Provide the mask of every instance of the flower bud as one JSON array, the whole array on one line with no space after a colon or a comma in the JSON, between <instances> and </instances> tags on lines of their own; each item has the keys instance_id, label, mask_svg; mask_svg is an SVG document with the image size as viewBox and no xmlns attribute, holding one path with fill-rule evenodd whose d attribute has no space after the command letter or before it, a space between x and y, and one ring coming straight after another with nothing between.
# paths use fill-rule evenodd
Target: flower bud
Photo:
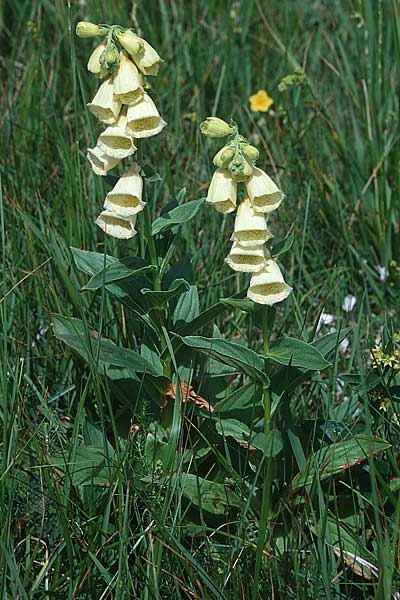
<instances>
[{"instance_id":1,"label":"flower bud","mask_svg":"<svg viewBox=\"0 0 400 600\"><path fill-rule=\"evenodd\" d=\"M241 150L244 155L248 160L252 162L256 161L259 157L259 152L257 148L256 147L249 144L242 144L241 146Z\"/></svg>"},{"instance_id":2,"label":"flower bud","mask_svg":"<svg viewBox=\"0 0 400 600\"><path fill-rule=\"evenodd\" d=\"M200 124L201 133L209 137L216 138L226 137L227 136L235 133L235 128L231 126L223 120L217 117L209 117Z\"/></svg>"},{"instance_id":3,"label":"flower bud","mask_svg":"<svg viewBox=\"0 0 400 600\"><path fill-rule=\"evenodd\" d=\"M109 72L112 72L114 68L119 62L120 58L120 54L116 46L113 42L110 42L100 57L100 62L101 66Z\"/></svg>"},{"instance_id":4,"label":"flower bud","mask_svg":"<svg viewBox=\"0 0 400 600\"><path fill-rule=\"evenodd\" d=\"M77 23L76 30L76 35L82 38L95 37L101 35L102 32L100 27L94 23L82 21Z\"/></svg>"},{"instance_id":5,"label":"flower bud","mask_svg":"<svg viewBox=\"0 0 400 600\"><path fill-rule=\"evenodd\" d=\"M141 55L143 52L143 43L141 39L136 34L129 30L124 32L117 34L118 39L125 50L133 57L137 55Z\"/></svg>"},{"instance_id":6,"label":"flower bud","mask_svg":"<svg viewBox=\"0 0 400 600\"><path fill-rule=\"evenodd\" d=\"M225 168L228 163L233 159L235 152L234 148L229 146L225 146L220 149L214 157L213 164L217 167L221 168Z\"/></svg>"},{"instance_id":7,"label":"flower bud","mask_svg":"<svg viewBox=\"0 0 400 600\"><path fill-rule=\"evenodd\" d=\"M100 75L102 68L100 61L100 57L101 57L106 48L106 43L104 40L100 45L95 48L90 57L87 66L88 71L96 75Z\"/></svg>"},{"instance_id":8,"label":"flower bud","mask_svg":"<svg viewBox=\"0 0 400 600\"><path fill-rule=\"evenodd\" d=\"M235 156L233 160L229 163L228 168L232 175L236 180L237 182L241 182L246 181L247 178L252 175L253 171L252 165L240 154Z\"/></svg>"}]
</instances>

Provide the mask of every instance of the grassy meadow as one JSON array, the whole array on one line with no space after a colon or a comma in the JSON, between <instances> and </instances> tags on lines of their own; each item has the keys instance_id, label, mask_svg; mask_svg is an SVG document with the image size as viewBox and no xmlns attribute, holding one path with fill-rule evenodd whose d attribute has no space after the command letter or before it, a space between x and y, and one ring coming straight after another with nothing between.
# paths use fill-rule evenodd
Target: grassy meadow
<instances>
[{"instance_id":1,"label":"grassy meadow","mask_svg":"<svg viewBox=\"0 0 400 600\"><path fill-rule=\"evenodd\" d=\"M400 599L400 230L400 6L396 0L252 0L228 2L224 0L4 0L0 4L0 259L0 600L252 599ZM149 236L143 213L138 217L138 236L122 241L105 235L94 223L113 178L95 176L85 156L102 129L87 107L99 83L85 68L96 41L75 37L77 21L114 24L135 28L164 58L158 77L148 78L148 90L168 125L158 136L144 140L140 150L154 237ZM268 172L287 195L270 219L274 252L293 294L266 312L246 299L248 274L234 272L226 265L234 219L203 203L214 168L211 160L221 144L200 134L199 124L210 115L237 122L241 133L261 151L257 165ZM265 89L274 101L267 112L251 111L249 97ZM196 212L171 224L171 211L195 200ZM156 272L151 254L151 239L156 253Z\"/></svg>"}]
</instances>

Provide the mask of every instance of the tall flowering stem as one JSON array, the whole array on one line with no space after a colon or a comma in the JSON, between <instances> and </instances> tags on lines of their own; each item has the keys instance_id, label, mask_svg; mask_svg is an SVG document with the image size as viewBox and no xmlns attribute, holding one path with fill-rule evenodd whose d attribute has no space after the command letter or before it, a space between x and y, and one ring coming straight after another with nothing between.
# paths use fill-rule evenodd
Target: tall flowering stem
<instances>
[{"instance_id":1,"label":"tall flowering stem","mask_svg":"<svg viewBox=\"0 0 400 600\"><path fill-rule=\"evenodd\" d=\"M268 216L281 205L285 195L268 174L256 166L259 155L258 149L250 144L239 132L235 122L228 123L216 117L209 117L200 126L203 134L212 138L227 138L227 142L214 156L213 163L217 167L210 184L207 196L207 203L221 213L227 214L236 212L235 221L231 240L233 244L226 261L234 271L252 274L246 296L257 304L263 305L263 349L266 360L269 354L269 342L270 330L269 315L273 305L286 299L293 289L285 282L279 266L266 245L273 236L268 226ZM265 465L255 569L252 593L252 600L259 597L259 581L267 528L272 512L273 453L271 449ZM265 384L263 390L264 420L264 434L271 436L271 392L269 384ZM241 202L238 196L240 183L244 187Z\"/></svg>"}]
</instances>

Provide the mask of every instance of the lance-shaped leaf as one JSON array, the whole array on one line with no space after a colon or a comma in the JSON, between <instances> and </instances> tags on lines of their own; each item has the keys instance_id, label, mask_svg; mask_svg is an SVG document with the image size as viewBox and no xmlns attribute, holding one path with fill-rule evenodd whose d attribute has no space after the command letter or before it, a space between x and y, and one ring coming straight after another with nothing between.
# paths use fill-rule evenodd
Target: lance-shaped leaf
<instances>
[{"instance_id":1,"label":"lance-shaped leaf","mask_svg":"<svg viewBox=\"0 0 400 600\"><path fill-rule=\"evenodd\" d=\"M243 503L234 491L227 486L223 484L204 479L193 474L185 473L173 474L171 478L172 485L180 489L187 498L194 504L211 513L218 514L223 514L232 508L240 508Z\"/></svg>"},{"instance_id":2,"label":"lance-shaped leaf","mask_svg":"<svg viewBox=\"0 0 400 600\"><path fill-rule=\"evenodd\" d=\"M187 346L197 350L209 358L212 358L226 365L233 367L239 371L249 375L252 379L256 378L264 383L268 383L268 378L264 371L264 360L260 355L244 346L232 341L218 338L207 338L200 336L178 336L181 341Z\"/></svg>"},{"instance_id":3,"label":"lance-shaped leaf","mask_svg":"<svg viewBox=\"0 0 400 600\"><path fill-rule=\"evenodd\" d=\"M156 376L160 375L160 371L159 364L154 364L150 362L133 350L117 346L115 343L107 339L99 339L91 330L90 332L81 320L74 318L67 318L56 314L53 318L55 335L59 339L77 351L88 363L96 365L100 372L104 373L110 366L127 368L137 373L148 373Z\"/></svg>"},{"instance_id":4,"label":"lance-shaped leaf","mask_svg":"<svg viewBox=\"0 0 400 600\"><path fill-rule=\"evenodd\" d=\"M279 339L273 343L267 357L276 362L283 365L290 365L294 367L301 367L310 370L320 370L326 368L330 364L315 347L310 344L294 338L289 337L285 337Z\"/></svg>"},{"instance_id":5,"label":"lance-shaped leaf","mask_svg":"<svg viewBox=\"0 0 400 600\"><path fill-rule=\"evenodd\" d=\"M182 294L187 291L190 287L189 283L183 279L176 279L171 286L169 290L154 291L154 290L143 288L141 292L151 304L154 307L160 307L164 306L167 302L173 298Z\"/></svg>"},{"instance_id":6,"label":"lance-shaped leaf","mask_svg":"<svg viewBox=\"0 0 400 600\"><path fill-rule=\"evenodd\" d=\"M156 268L152 265L147 265L143 259L135 257L129 257L129 258L118 260L112 264L103 268L95 274L83 288L85 290L96 290L107 284L124 279L137 277L152 273L150 272Z\"/></svg>"},{"instance_id":7,"label":"lance-shaped leaf","mask_svg":"<svg viewBox=\"0 0 400 600\"><path fill-rule=\"evenodd\" d=\"M346 470L355 465L367 459L369 455L374 455L390 447L390 444L383 439L363 434L359 434L348 440L325 446L310 456L304 468L294 479L292 484L293 490L298 490L299 488L311 486L315 479L324 480Z\"/></svg>"},{"instance_id":8,"label":"lance-shaped leaf","mask_svg":"<svg viewBox=\"0 0 400 600\"><path fill-rule=\"evenodd\" d=\"M190 221L198 212L204 203L205 199L201 197L201 199L186 202L164 214L154 221L152 227L152 234L155 235L162 231L166 231L176 226Z\"/></svg>"}]
</instances>

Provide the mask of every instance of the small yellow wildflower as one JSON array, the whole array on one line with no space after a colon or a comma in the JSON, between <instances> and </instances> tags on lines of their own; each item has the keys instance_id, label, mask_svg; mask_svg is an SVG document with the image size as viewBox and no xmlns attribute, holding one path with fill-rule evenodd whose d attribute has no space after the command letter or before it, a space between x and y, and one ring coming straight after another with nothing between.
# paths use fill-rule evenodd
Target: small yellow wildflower
<instances>
[{"instance_id":1,"label":"small yellow wildflower","mask_svg":"<svg viewBox=\"0 0 400 600\"><path fill-rule=\"evenodd\" d=\"M259 90L257 93L249 97L250 107L253 112L267 112L270 108L274 102L272 98L268 94L265 90Z\"/></svg>"}]
</instances>

